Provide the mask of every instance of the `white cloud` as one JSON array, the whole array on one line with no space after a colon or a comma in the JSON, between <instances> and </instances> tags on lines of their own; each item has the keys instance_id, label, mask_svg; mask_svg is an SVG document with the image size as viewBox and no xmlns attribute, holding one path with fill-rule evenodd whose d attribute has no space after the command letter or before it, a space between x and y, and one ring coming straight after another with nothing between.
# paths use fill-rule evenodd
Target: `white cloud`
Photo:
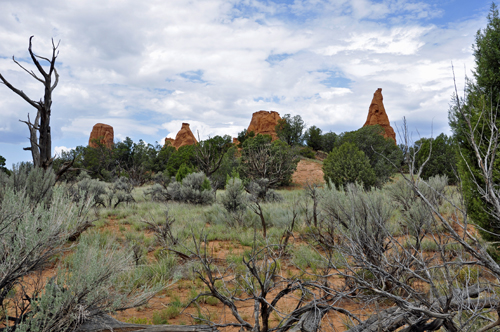
<instances>
[{"instance_id":1,"label":"white cloud","mask_svg":"<svg viewBox=\"0 0 500 332\"><path fill-rule=\"evenodd\" d=\"M56 146L54 149L54 154L58 156L60 156L62 152L67 152L73 149L74 149L74 147L72 148L68 148L64 146Z\"/></svg>"},{"instance_id":2,"label":"white cloud","mask_svg":"<svg viewBox=\"0 0 500 332\"><path fill-rule=\"evenodd\" d=\"M443 24L430 23L428 19L444 14L434 2L413 0L337 0L296 0L290 5L270 1L214 0L175 1L149 0L141 2L129 0L106 2L91 0L83 2L75 0L3 0L0 15L0 73L36 101L43 95L43 87L13 63L9 58L14 54L22 61L28 60L27 48L29 35L36 33L33 43L34 52L43 56L50 55L52 37L61 41L58 69L61 76L59 85L54 92L52 122L54 146L86 145L93 125L99 121L114 126L116 139L131 137L149 142L175 136L183 121L191 123L191 129L202 137L227 134L234 136L249 124L252 113L261 109L301 115L308 125L315 125L326 131L355 130L364 123L373 92L379 87L383 88L384 100L391 121L398 121L404 116L417 119L422 126L431 126L431 122L446 126L449 97L452 93L451 60L458 67L474 68L471 47L477 28L484 26L484 17L461 19ZM0 145L25 139L25 125L17 121L35 110L3 86L0 86ZM327 83L332 72L349 83Z\"/></svg>"}]
</instances>

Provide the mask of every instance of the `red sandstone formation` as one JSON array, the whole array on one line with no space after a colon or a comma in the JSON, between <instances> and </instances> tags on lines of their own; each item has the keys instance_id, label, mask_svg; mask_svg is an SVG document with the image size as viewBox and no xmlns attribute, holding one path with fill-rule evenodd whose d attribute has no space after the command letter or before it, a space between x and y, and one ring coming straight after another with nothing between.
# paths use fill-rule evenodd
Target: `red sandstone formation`
<instances>
[{"instance_id":1,"label":"red sandstone formation","mask_svg":"<svg viewBox=\"0 0 500 332\"><path fill-rule=\"evenodd\" d=\"M112 147L114 139L114 134L113 127L106 124L98 123L93 126L92 132L91 132L88 145L91 147L95 148L99 147L95 140L99 140L101 144L105 145L109 149Z\"/></svg>"},{"instance_id":2,"label":"red sandstone formation","mask_svg":"<svg viewBox=\"0 0 500 332\"><path fill-rule=\"evenodd\" d=\"M197 143L197 141L194 135L190 129L190 127L189 123L182 123L182 126L180 130L177 134L175 140L168 138L165 139L165 146L169 141L172 146L173 146L177 149L178 149L182 146L187 145L193 145Z\"/></svg>"},{"instance_id":3,"label":"red sandstone formation","mask_svg":"<svg viewBox=\"0 0 500 332\"><path fill-rule=\"evenodd\" d=\"M396 143L396 136L394 131L390 124L389 119L385 110L383 102L382 89L378 88L374 94L369 110L368 116L366 121L363 127L370 125L380 125L384 130L384 137L387 138L387 137L392 138Z\"/></svg>"},{"instance_id":4,"label":"red sandstone formation","mask_svg":"<svg viewBox=\"0 0 500 332\"><path fill-rule=\"evenodd\" d=\"M165 144L163 145L167 146L165 145L170 144L172 147L174 144L175 140L171 138L165 138Z\"/></svg>"},{"instance_id":5,"label":"red sandstone formation","mask_svg":"<svg viewBox=\"0 0 500 332\"><path fill-rule=\"evenodd\" d=\"M254 131L255 135L260 134L264 134L272 136L273 141L278 139L275 128L281 118L278 112L272 111L269 112L262 110L257 112L253 113L252 117L251 122L246 132Z\"/></svg>"}]
</instances>

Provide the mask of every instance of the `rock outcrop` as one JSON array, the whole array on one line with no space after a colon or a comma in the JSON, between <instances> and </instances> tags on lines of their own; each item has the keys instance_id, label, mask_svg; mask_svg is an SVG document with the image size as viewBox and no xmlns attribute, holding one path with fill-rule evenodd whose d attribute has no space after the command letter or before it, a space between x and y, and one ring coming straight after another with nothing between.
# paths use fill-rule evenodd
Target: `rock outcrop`
<instances>
[{"instance_id":1,"label":"rock outcrop","mask_svg":"<svg viewBox=\"0 0 500 332\"><path fill-rule=\"evenodd\" d=\"M165 143L166 145L169 141L171 145L177 149L178 149L182 146L187 145L193 145L197 143L197 141L194 135L190 129L190 127L189 123L182 123L182 126L180 130L177 134L175 140L168 138L165 139Z\"/></svg>"},{"instance_id":2,"label":"rock outcrop","mask_svg":"<svg viewBox=\"0 0 500 332\"><path fill-rule=\"evenodd\" d=\"M171 138L165 138L165 147L168 143L169 144L172 146L174 145L175 140Z\"/></svg>"},{"instance_id":3,"label":"rock outcrop","mask_svg":"<svg viewBox=\"0 0 500 332\"><path fill-rule=\"evenodd\" d=\"M95 148L99 147L95 140L101 141L99 142L110 149L113 145L114 137L114 131L112 126L106 124L98 123L93 126L92 132L91 132L88 145L91 147Z\"/></svg>"},{"instance_id":4,"label":"rock outcrop","mask_svg":"<svg viewBox=\"0 0 500 332\"><path fill-rule=\"evenodd\" d=\"M394 131L390 124L383 102L382 89L378 88L374 94L372 101L370 105L367 119L363 127L370 125L380 125L384 130L384 137L393 139L396 144L396 136Z\"/></svg>"},{"instance_id":5,"label":"rock outcrop","mask_svg":"<svg viewBox=\"0 0 500 332\"><path fill-rule=\"evenodd\" d=\"M251 121L249 126L246 132L254 131L255 135L260 134L264 134L272 136L273 141L278 139L275 128L281 118L278 112L272 111L266 111L262 110L257 112L253 113Z\"/></svg>"}]
</instances>

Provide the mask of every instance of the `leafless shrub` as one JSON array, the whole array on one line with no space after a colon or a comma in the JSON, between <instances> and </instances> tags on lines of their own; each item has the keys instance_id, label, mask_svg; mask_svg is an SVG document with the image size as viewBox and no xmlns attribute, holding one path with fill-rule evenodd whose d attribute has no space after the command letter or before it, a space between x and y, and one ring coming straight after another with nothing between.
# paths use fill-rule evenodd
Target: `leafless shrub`
<instances>
[{"instance_id":1,"label":"leafless shrub","mask_svg":"<svg viewBox=\"0 0 500 332\"><path fill-rule=\"evenodd\" d=\"M145 220L141 221L149 226L147 227L154 232L156 239L159 244L164 247L174 246L178 244L178 238L173 235L172 226L176 220L169 215L169 211L167 209L165 212L165 221L155 221L153 217L151 221Z\"/></svg>"},{"instance_id":2,"label":"leafless shrub","mask_svg":"<svg viewBox=\"0 0 500 332\"><path fill-rule=\"evenodd\" d=\"M232 265L224 267L217 264L217 260L209 256L207 248L209 242L203 234L197 239L193 237L195 248L192 254L202 266L195 271L198 277L206 286L209 290L199 294L192 301L204 296L211 296L219 300L229 310L235 320L222 323L206 322L218 327L238 327L243 330L261 332L277 331L281 332L304 329L308 331L315 331L319 328L322 317L330 310L345 311L333 305L332 297L323 284L311 281L304 281L297 277L287 278L281 274L281 251L273 251L274 245L268 245L261 247L254 246L251 254L243 259L244 272ZM252 302L254 323L250 322L239 310L239 303ZM291 298L298 302L296 308L289 313L283 312L278 309L279 302ZM273 314L281 319L277 327L271 327L270 322Z\"/></svg>"}]
</instances>

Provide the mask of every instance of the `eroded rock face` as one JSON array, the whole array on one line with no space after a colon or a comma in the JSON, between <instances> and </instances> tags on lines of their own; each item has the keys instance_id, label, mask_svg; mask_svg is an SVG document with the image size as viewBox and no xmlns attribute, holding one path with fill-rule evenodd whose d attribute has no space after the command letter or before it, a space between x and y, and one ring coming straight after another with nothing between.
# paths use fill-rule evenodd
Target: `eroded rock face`
<instances>
[{"instance_id":1,"label":"eroded rock face","mask_svg":"<svg viewBox=\"0 0 500 332\"><path fill-rule=\"evenodd\" d=\"M94 140L98 140L109 149L112 148L114 139L114 131L112 126L106 124L98 123L93 126L92 132L91 132L88 145L91 147L96 148L99 146Z\"/></svg>"},{"instance_id":2,"label":"eroded rock face","mask_svg":"<svg viewBox=\"0 0 500 332\"><path fill-rule=\"evenodd\" d=\"M166 145L168 141L174 147L178 150L181 146L188 145L193 145L197 143L197 141L194 135L190 129L190 127L189 123L182 123L182 126L180 130L177 134L175 140L170 138L166 138L165 141L165 145Z\"/></svg>"},{"instance_id":3,"label":"eroded rock face","mask_svg":"<svg viewBox=\"0 0 500 332\"><path fill-rule=\"evenodd\" d=\"M388 137L393 139L396 144L396 136L394 131L390 124L383 102L382 89L378 88L374 94L372 101L370 105L367 119L363 127L370 125L380 125L384 130L384 137Z\"/></svg>"},{"instance_id":4,"label":"eroded rock face","mask_svg":"<svg viewBox=\"0 0 500 332\"><path fill-rule=\"evenodd\" d=\"M263 110L253 113L251 122L246 132L254 131L255 135L260 134L271 135L273 140L278 139L275 128L281 118L278 112L272 111L266 111Z\"/></svg>"}]
</instances>

